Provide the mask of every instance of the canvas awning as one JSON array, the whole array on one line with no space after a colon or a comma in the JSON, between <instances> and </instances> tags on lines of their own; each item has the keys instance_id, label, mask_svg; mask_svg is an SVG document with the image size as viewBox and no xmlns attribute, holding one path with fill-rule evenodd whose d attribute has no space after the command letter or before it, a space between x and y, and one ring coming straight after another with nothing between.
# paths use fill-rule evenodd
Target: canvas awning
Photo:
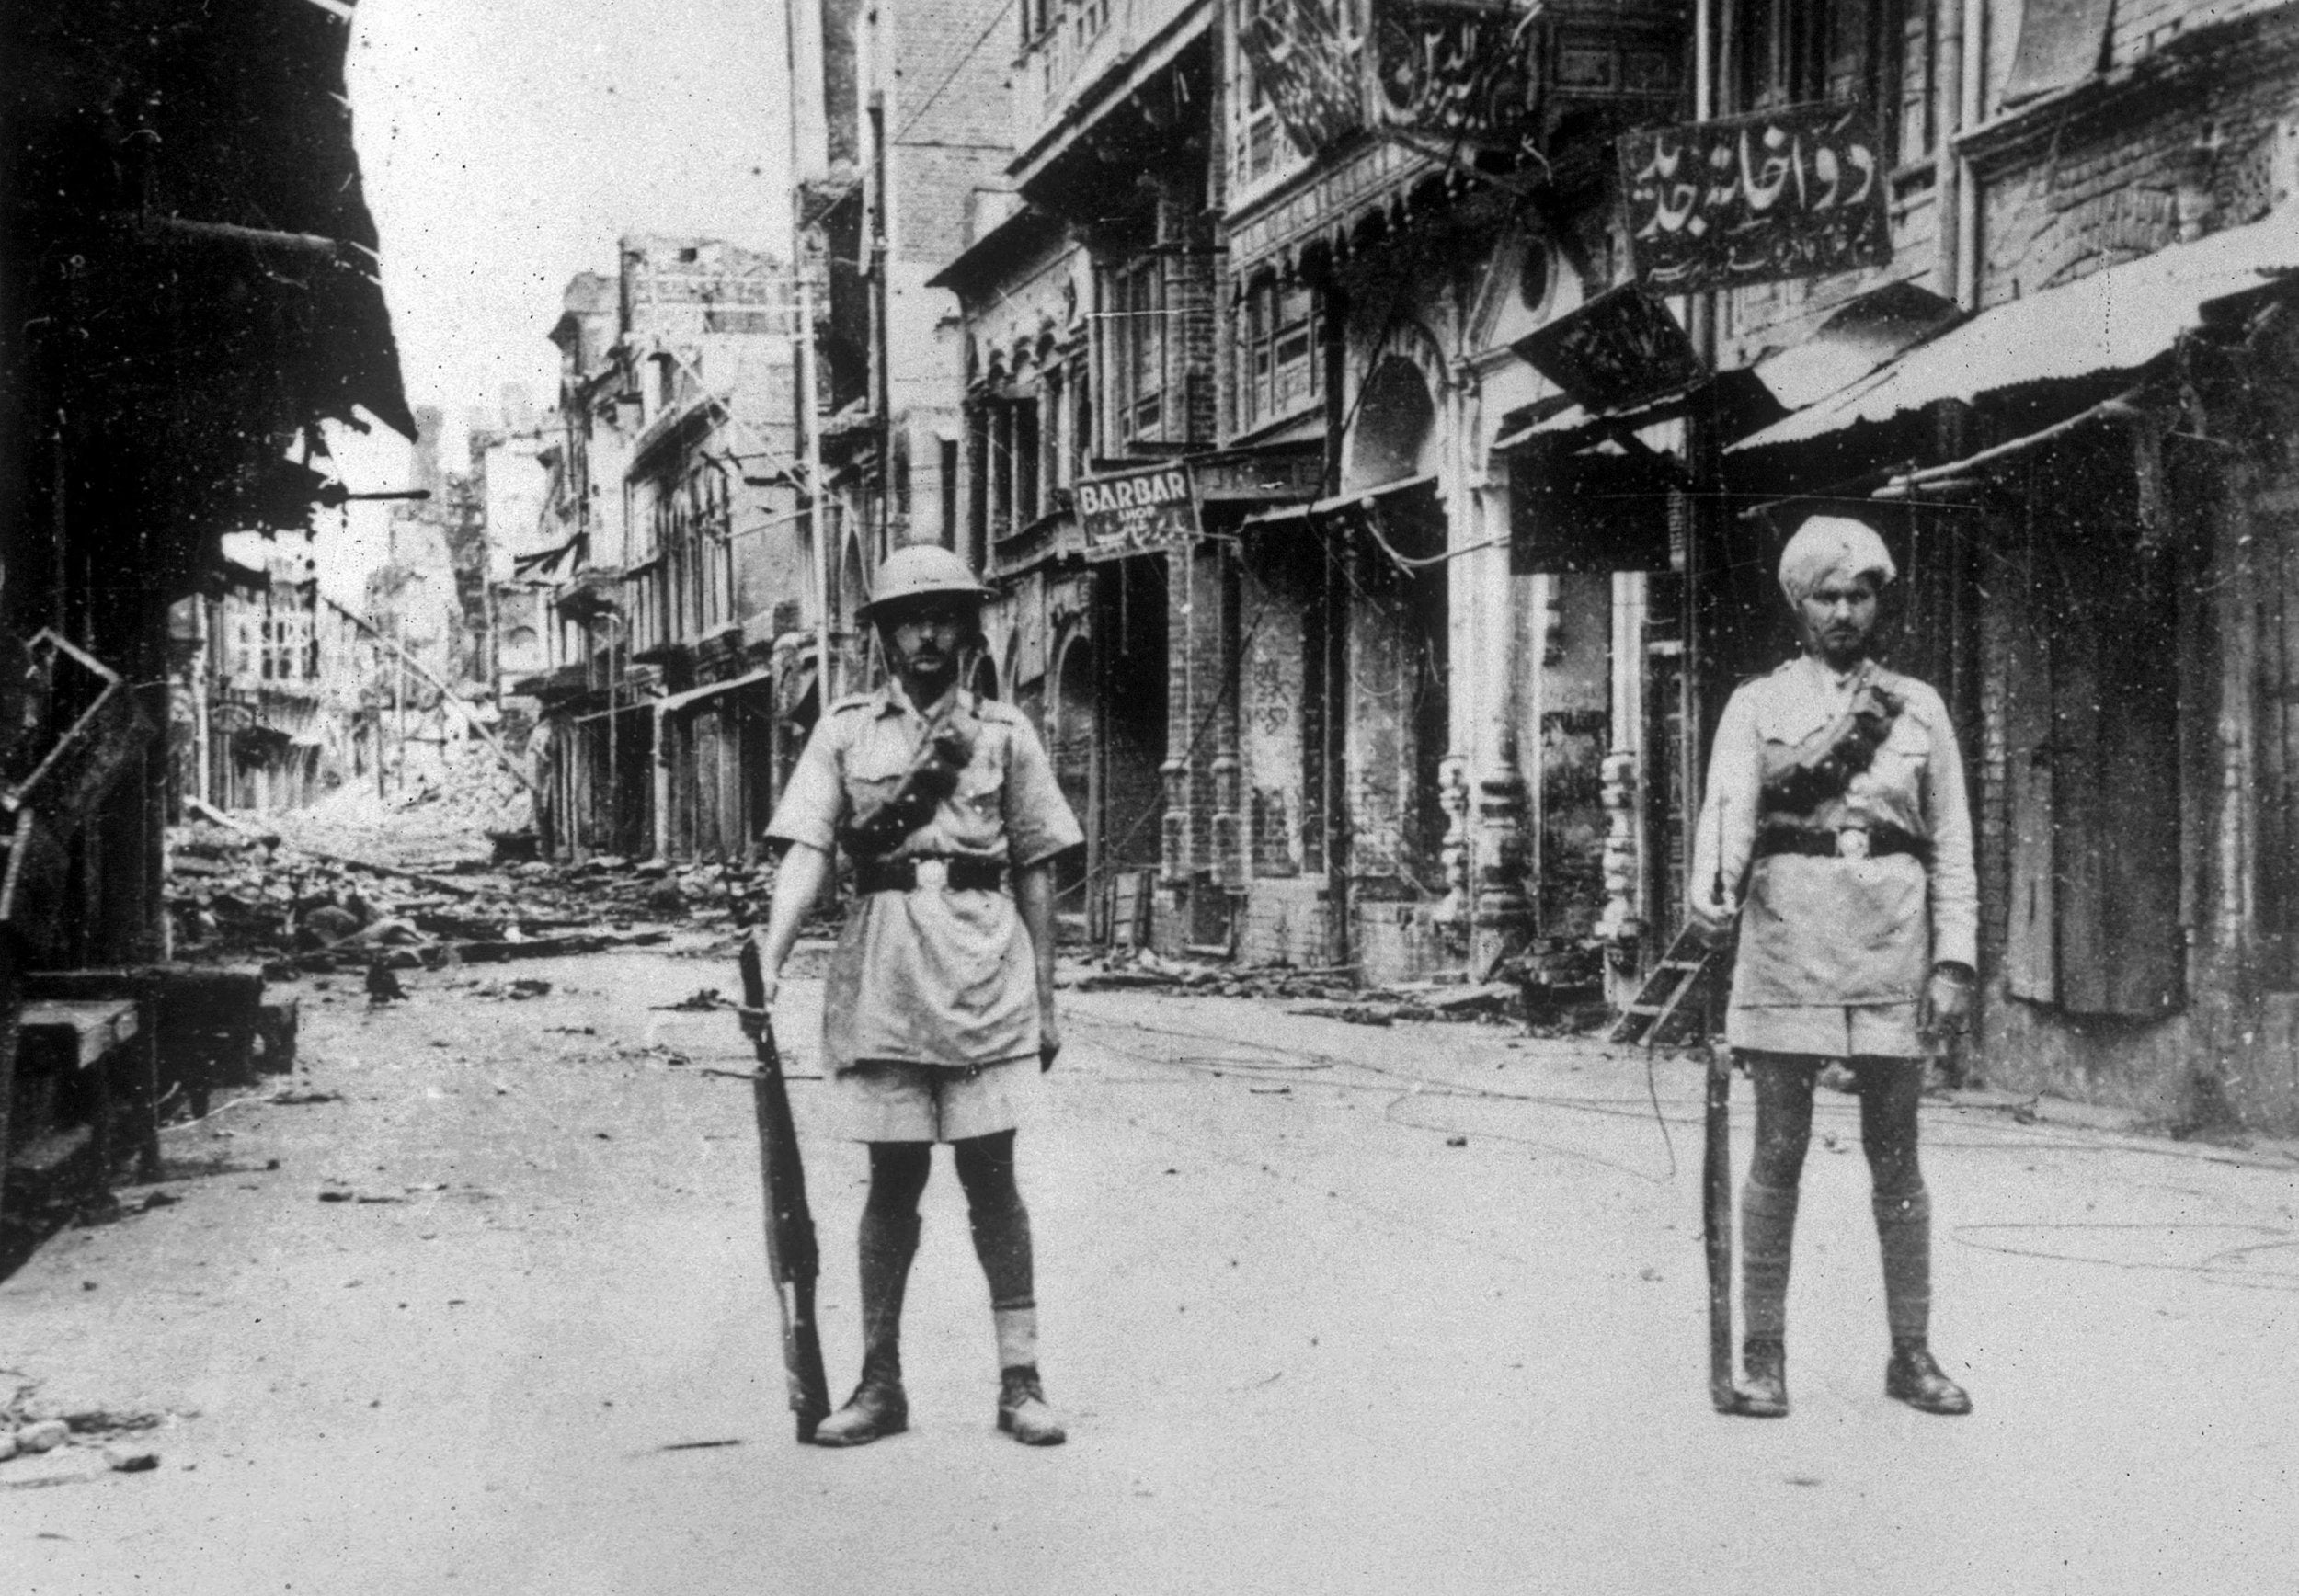
<instances>
[{"instance_id":1,"label":"canvas awning","mask_svg":"<svg viewBox=\"0 0 2299 1596\"><path fill-rule=\"evenodd\" d=\"M1741 439L1731 448L1736 452L1802 442L1859 425L1882 424L1944 399L1974 400L2012 390L2137 371L2170 349L2181 333L2211 321L2214 306L2299 275L2299 211L2286 210L2262 221L2163 249L2063 286L1991 308L1913 348L1859 382Z\"/></svg>"}]
</instances>

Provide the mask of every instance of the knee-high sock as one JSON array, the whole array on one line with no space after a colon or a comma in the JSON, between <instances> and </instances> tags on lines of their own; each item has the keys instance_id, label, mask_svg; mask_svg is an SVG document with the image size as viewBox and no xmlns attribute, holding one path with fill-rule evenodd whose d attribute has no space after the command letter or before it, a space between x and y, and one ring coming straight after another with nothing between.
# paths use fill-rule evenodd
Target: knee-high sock
<instances>
[{"instance_id":1,"label":"knee-high sock","mask_svg":"<svg viewBox=\"0 0 2299 1596\"><path fill-rule=\"evenodd\" d=\"M1785 1307L1799 1196L1798 1188L1767 1186L1751 1180L1744 1185L1742 1195L1743 1292L1745 1338L1750 1340L1780 1341L1784 1335Z\"/></svg>"},{"instance_id":2,"label":"knee-high sock","mask_svg":"<svg viewBox=\"0 0 2299 1596\"><path fill-rule=\"evenodd\" d=\"M920 1238L921 1221L917 1214L891 1212L874 1204L864 1205L859 1233L860 1287L864 1347L863 1379L899 1385L901 1377L899 1332L907 1280Z\"/></svg>"},{"instance_id":3,"label":"knee-high sock","mask_svg":"<svg viewBox=\"0 0 2299 1596\"><path fill-rule=\"evenodd\" d=\"M957 1145L957 1166L967 1197L971 1237L989 1290L1001 1368L1034 1367L1035 1360L1035 1307L1034 1294L1034 1248L1029 1214L1015 1180L1011 1133Z\"/></svg>"},{"instance_id":4,"label":"knee-high sock","mask_svg":"<svg viewBox=\"0 0 2299 1596\"><path fill-rule=\"evenodd\" d=\"M1880 1243L1889 1331L1894 1341L1925 1340L1927 1335L1930 1301L1929 1247L1931 1209L1927 1190L1919 1185L1912 1191L1873 1195L1872 1203Z\"/></svg>"}]
</instances>

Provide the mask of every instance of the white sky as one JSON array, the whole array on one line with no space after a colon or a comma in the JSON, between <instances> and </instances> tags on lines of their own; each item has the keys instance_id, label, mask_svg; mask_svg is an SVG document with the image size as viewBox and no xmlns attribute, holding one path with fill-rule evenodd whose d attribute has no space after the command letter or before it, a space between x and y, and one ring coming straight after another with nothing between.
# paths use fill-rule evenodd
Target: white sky
<instances>
[{"instance_id":1,"label":"white sky","mask_svg":"<svg viewBox=\"0 0 2299 1596\"><path fill-rule=\"evenodd\" d=\"M505 384L523 383L539 405L555 395L556 352L545 338L572 274L613 268L615 239L626 233L699 234L786 256L789 237L783 14L778 0L359 0L348 74L365 190L380 233L383 280L411 405L439 405L447 413L446 466L463 467L463 417L474 406L493 408ZM349 598L381 553L386 510L352 506L346 527L321 533L322 575L330 591ZM399 488L409 475L406 444L382 430L332 436L339 468L353 489Z\"/></svg>"}]
</instances>

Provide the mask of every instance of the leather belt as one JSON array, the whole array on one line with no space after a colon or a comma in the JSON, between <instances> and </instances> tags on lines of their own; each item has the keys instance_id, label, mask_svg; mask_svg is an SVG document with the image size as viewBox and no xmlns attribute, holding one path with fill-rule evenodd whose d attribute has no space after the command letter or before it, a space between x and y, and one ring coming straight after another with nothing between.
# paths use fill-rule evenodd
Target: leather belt
<instances>
[{"instance_id":1,"label":"leather belt","mask_svg":"<svg viewBox=\"0 0 2299 1596\"><path fill-rule=\"evenodd\" d=\"M859 861L856 867L857 888L861 893L909 892L922 887L959 891L1001 891L1005 886L1008 865L1001 861L972 856L934 855Z\"/></svg>"},{"instance_id":2,"label":"leather belt","mask_svg":"<svg viewBox=\"0 0 2299 1596\"><path fill-rule=\"evenodd\" d=\"M1848 826L1834 829L1769 823L1759 829L1755 852L1757 859L1782 854L1813 857L1858 859L1903 853L1927 861L1932 851L1928 841L1895 825L1882 823L1865 826Z\"/></svg>"}]
</instances>

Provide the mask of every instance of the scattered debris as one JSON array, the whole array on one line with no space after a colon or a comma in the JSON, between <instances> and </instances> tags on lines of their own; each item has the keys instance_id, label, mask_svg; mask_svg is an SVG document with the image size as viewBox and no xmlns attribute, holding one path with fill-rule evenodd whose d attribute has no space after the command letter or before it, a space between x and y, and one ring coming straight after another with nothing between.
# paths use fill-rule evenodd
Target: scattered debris
<instances>
[{"instance_id":1,"label":"scattered debris","mask_svg":"<svg viewBox=\"0 0 2299 1596\"><path fill-rule=\"evenodd\" d=\"M470 988L472 996L484 998L515 1001L524 1001L547 996L553 989L553 984L548 980L533 977L516 977L508 981L484 983Z\"/></svg>"},{"instance_id":2,"label":"scattered debris","mask_svg":"<svg viewBox=\"0 0 2299 1596\"><path fill-rule=\"evenodd\" d=\"M166 894L179 955L195 961L261 957L292 973L366 968L377 948L393 949L392 969L579 953L664 940L662 933L604 936L666 922L727 927L761 920L772 893L772 864L670 864L603 856L570 865L535 860L533 832L523 813L512 825L486 824L498 799L526 803L489 758L468 768L452 766L440 784L382 801L369 790L342 789L309 808L265 817L262 827L201 804L189 805L188 821L169 831Z\"/></svg>"},{"instance_id":3,"label":"scattered debris","mask_svg":"<svg viewBox=\"0 0 2299 1596\"><path fill-rule=\"evenodd\" d=\"M72 1429L63 1419L50 1419L25 1424L14 1433L19 1451L28 1454L44 1454L69 1442Z\"/></svg>"},{"instance_id":4,"label":"scattered debris","mask_svg":"<svg viewBox=\"0 0 2299 1596\"><path fill-rule=\"evenodd\" d=\"M1366 1026L1386 1027L1409 1015L1402 1006L1390 1004L1350 1004L1317 1003L1289 1008L1287 1012L1293 1015L1332 1019ZM1416 1018L1425 1017L1426 1010L1410 1016Z\"/></svg>"},{"instance_id":5,"label":"scattered debris","mask_svg":"<svg viewBox=\"0 0 2299 1596\"><path fill-rule=\"evenodd\" d=\"M384 961L379 958L370 963L365 975L365 987L371 1006L406 1000L406 992L394 972Z\"/></svg>"}]
</instances>

